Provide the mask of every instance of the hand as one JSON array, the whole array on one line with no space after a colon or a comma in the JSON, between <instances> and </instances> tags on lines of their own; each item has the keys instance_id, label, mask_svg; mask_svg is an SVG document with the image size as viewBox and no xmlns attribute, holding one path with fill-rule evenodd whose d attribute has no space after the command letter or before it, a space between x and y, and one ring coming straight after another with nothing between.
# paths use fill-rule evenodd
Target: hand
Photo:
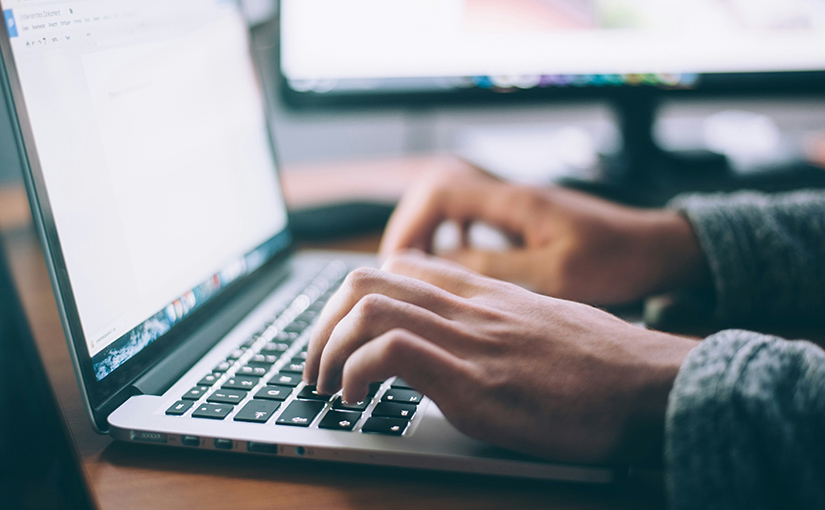
<instances>
[{"instance_id":1,"label":"hand","mask_svg":"<svg viewBox=\"0 0 825 510\"><path fill-rule=\"evenodd\" d=\"M474 221L483 221L501 229L516 240L517 247L502 252L477 250L466 246L443 256L488 276L516 283L543 294L598 305L626 304L652 294L701 283L708 279L709 272L689 222L677 212L664 210L643 210L618 205L578 192L561 188L535 188L504 183L467 166L428 175L407 193L389 222L380 250L383 257L401 249L412 248L432 252L433 231L444 221L453 220L465 229Z\"/></svg>"},{"instance_id":2,"label":"hand","mask_svg":"<svg viewBox=\"0 0 825 510\"><path fill-rule=\"evenodd\" d=\"M369 383L398 375L435 401L449 421L466 434L507 448L552 459L579 462L634 461L659 443L663 432L666 401L681 362L697 342L636 327L595 308L534 294L518 286L480 276L458 265L410 251L389 257L382 270L360 269L352 273L325 308L311 338L304 378L309 385L317 383L319 393L332 394L342 387L345 400L358 401L365 397Z\"/></svg>"}]
</instances>

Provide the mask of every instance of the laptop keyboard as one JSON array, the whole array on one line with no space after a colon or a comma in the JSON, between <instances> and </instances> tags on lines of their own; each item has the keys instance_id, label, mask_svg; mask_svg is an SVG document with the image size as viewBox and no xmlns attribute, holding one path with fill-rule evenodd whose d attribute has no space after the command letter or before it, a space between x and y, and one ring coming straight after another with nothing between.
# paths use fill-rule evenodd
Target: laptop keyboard
<instances>
[{"instance_id":1,"label":"laptop keyboard","mask_svg":"<svg viewBox=\"0 0 825 510\"><path fill-rule=\"evenodd\" d=\"M344 403L340 395L319 395L313 386L305 385L301 380L306 361L308 336L304 334L317 317L331 295L337 290L347 273L346 266L341 262L333 262L317 275L305 289L287 306L259 328L258 332L244 342L168 409L165 413L170 416L217 420L231 419L235 421L264 424L273 422L278 426L303 427L398 436L404 435L423 397L400 378L371 384L367 398L362 402Z\"/></svg>"}]
</instances>

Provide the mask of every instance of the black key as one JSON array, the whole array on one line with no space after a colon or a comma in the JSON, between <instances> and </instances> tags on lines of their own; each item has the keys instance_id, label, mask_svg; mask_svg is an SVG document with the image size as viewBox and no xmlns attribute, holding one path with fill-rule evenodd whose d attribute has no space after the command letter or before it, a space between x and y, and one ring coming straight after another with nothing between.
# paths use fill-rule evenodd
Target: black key
<instances>
[{"instance_id":1,"label":"black key","mask_svg":"<svg viewBox=\"0 0 825 510\"><path fill-rule=\"evenodd\" d=\"M206 404L202 404L193 412L192 416L197 418L218 419L223 419L235 407L228 404L214 404L208 403Z\"/></svg>"},{"instance_id":2,"label":"black key","mask_svg":"<svg viewBox=\"0 0 825 510\"><path fill-rule=\"evenodd\" d=\"M274 339L275 341L280 342L291 344L293 342L298 338L299 334L298 332L290 331L281 331L277 333Z\"/></svg>"},{"instance_id":3,"label":"black key","mask_svg":"<svg viewBox=\"0 0 825 510\"><path fill-rule=\"evenodd\" d=\"M220 378L222 374L213 373L206 376L198 382L198 386L212 386Z\"/></svg>"},{"instance_id":4,"label":"black key","mask_svg":"<svg viewBox=\"0 0 825 510\"><path fill-rule=\"evenodd\" d=\"M282 373L294 375L300 379L301 376L304 372L304 367L301 365L297 365L293 363L288 363L281 368L280 372Z\"/></svg>"},{"instance_id":5,"label":"black key","mask_svg":"<svg viewBox=\"0 0 825 510\"><path fill-rule=\"evenodd\" d=\"M323 309L325 305L331 294L325 293L309 306L306 311L317 313L320 313Z\"/></svg>"},{"instance_id":6,"label":"black key","mask_svg":"<svg viewBox=\"0 0 825 510\"><path fill-rule=\"evenodd\" d=\"M247 366L255 368L261 368L267 371L271 368L273 363L259 362L250 361L245 365Z\"/></svg>"},{"instance_id":7,"label":"black key","mask_svg":"<svg viewBox=\"0 0 825 510\"><path fill-rule=\"evenodd\" d=\"M298 363L291 362L281 368L280 372L285 372L301 374L303 373L305 366L305 362L302 361Z\"/></svg>"},{"instance_id":8,"label":"black key","mask_svg":"<svg viewBox=\"0 0 825 510\"><path fill-rule=\"evenodd\" d=\"M370 417L362 427L362 431L366 433L370 433L401 436L409 423L407 420L387 418Z\"/></svg>"},{"instance_id":9,"label":"black key","mask_svg":"<svg viewBox=\"0 0 825 510\"><path fill-rule=\"evenodd\" d=\"M220 362L213 370L213 374L215 372L223 373L230 369L233 364L233 362L225 361Z\"/></svg>"},{"instance_id":10,"label":"black key","mask_svg":"<svg viewBox=\"0 0 825 510\"><path fill-rule=\"evenodd\" d=\"M294 388L282 386L266 386L257 392L254 396L255 399L263 399L277 401L282 401L286 399L293 390Z\"/></svg>"},{"instance_id":11,"label":"black key","mask_svg":"<svg viewBox=\"0 0 825 510\"><path fill-rule=\"evenodd\" d=\"M247 376L260 377L265 376L269 369L257 366L251 366L247 365L240 368L236 373L237 375L242 376Z\"/></svg>"},{"instance_id":12,"label":"black key","mask_svg":"<svg viewBox=\"0 0 825 510\"><path fill-rule=\"evenodd\" d=\"M361 417L361 413L336 410L330 410L319 423L318 427L324 429L351 431L355 426L357 422Z\"/></svg>"},{"instance_id":13,"label":"black key","mask_svg":"<svg viewBox=\"0 0 825 510\"><path fill-rule=\"evenodd\" d=\"M253 336L254 340L259 338L271 327L272 323L273 322L268 322L262 326L256 332ZM277 318L277 316L274 317Z\"/></svg>"},{"instance_id":14,"label":"black key","mask_svg":"<svg viewBox=\"0 0 825 510\"><path fill-rule=\"evenodd\" d=\"M265 423L279 407L281 403L261 400L253 400L248 403L238 412L234 418L235 421L239 421L261 423Z\"/></svg>"},{"instance_id":15,"label":"black key","mask_svg":"<svg viewBox=\"0 0 825 510\"><path fill-rule=\"evenodd\" d=\"M280 341L274 341L266 343L260 352L261 354L278 356L290 348L290 344Z\"/></svg>"},{"instance_id":16,"label":"black key","mask_svg":"<svg viewBox=\"0 0 825 510\"><path fill-rule=\"evenodd\" d=\"M415 413L417 409L416 405L408 404L402 404L383 402L376 405L371 416L403 419L409 420Z\"/></svg>"},{"instance_id":17,"label":"black key","mask_svg":"<svg viewBox=\"0 0 825 510\"><path fill-rule=\"evenodd\" d=\"M277 420L277 424L294 426L307 427L317 415L325 406L325 402L313 401L304 401L296 400L291 403Z\"/></svg>"},{"instance_id":18,"label":"black key","mask_svg":"<svg viewBox=\"0 0 825 510\"><path fill-rule=\"evenodd\" d=\"M301 381L301 377L299 374L289 373L277 373L266 383L269 385L276 385L294 387L298 385Z\"/></svg>"},{"instance_id":19,"label":"black key","mask_svg":"<svg viewBox=\"0 0 825 510\"><path fill-rule=\"evenodd\" d=\"M370 398L374 397L381 387L383 383L381 382L372 382L374 383L370 383L368 390L368 395Z\"/></svg>"},{"instance_id":20,"label":"black key","mask_svg":"<svg viewBox=\"0 0 825 510\"><path fill-rule=\"evenodd\" d=\"M246 349L242 349L238 348L240 349L235 349L227 358L227 360L231 360L233 361L238 359L243 356L243 355L246 351Z\"/></svg>"},{"instance_id":21,"label":"black key","mask_svg":"<svg viewBox=\"0 0 825 510\"><path fill-rule=\"evenodd\" d=\"M316 391L316 387L313 385L309 385L303 387L301 391L298 393L297 398L309 400L316 400L328 402L332 399L332 395L321 395Z\"/></svg>"},{"instance_id":22,"label":"black key","mask_svg":"<svg viewBox=\"0 0 825 510\"><path fill-rule=\"evenodd\" d=\"M309 325L309 323L301 320L296 319L285 327L282 331L288 334L291 333L296 333L300 335Z\"/></svg>"},{"instance_id":23,"label":"black key","mask_svg":"<svg viewBox=\"0 0 825 510\"><path fill-rule=\"evenodd\" d=\"M258 377L242 376L234 376L226 381L221 387L227 389L232 389L249 390L258 384L259 379Z\"/></svg>"},{"instance_id":24,"label":"black key","mask_svg":"<svg viewBox=\"0 0 825 510\"><path fill-rule=\"evenodd\" d=\"M369 405L372 400L368 398L361 402L345 404L343 401L342 397L338 397L333 404L333 408L339 410L364 411Z\"/></svg>"},{"instance_id":25,"label":"black key","mask_svg":"<svg viewBox=\"0 0 825 510\"><path fill-rule=\"evenodd\" d=\"M241 402L246 396L247 392L241 390L225 389L218 389L211 394L207 399L207 402L214 403L226 403L235 405Z\"/></svg>"},{"instance_id":26,"label":"black key","mask_svg":"<svg viewBox=\"0 0 825 510\"><path fill-rule=\"evenodd\" d=\"M192 406L194 402L190 401L183 400L179 400L169 408L166 410L166 414L169 415L178 416L182 415Z\"/></svg>"},{"instance_id":27,"label":"black key","mask_svg":"<svg viewBox=\"0 0 825 510\"><path fill-rule=\"evenodd\" d=\"M414 390L416 389L409 385L409 383L398 377L397 376L391 385L391 388L398 389L409 389Z\"/></svg>"},{"instance_id":28,"label":"black key","mask_svg":"<svg viewBox=\"0 0 825 510\"><path fill-rule=\"evenodd\" d=\"M261 366L268 365L272 365L278 360L279 356L275 355L256 354L251 358L250 363L260 364Z\"/></svg>"},{"instance_id":29,"label":"black key","mask_svg":"<svg viewBox=\"0 0 825 510\"><path fill-rule=\"evenodd\" d=\"M299 321L311 324L320 312L309 308L303 312L297 317L296 316L296 321Z\"/></svg>"},{"instance_id":30,"label":"black key","mask_svg":"<svg viewBox=\"0 0 825 510\"><path fill-rule=\"evenodd\" d=\"M421 394L413 390L397 389L389 389L384 395L382 399L383 402L391 402L413 404L417 405L421 402L422 396Z\"/></svg>"},{"instance_id":31,"label":"black key","mask_svg":"<svg viewBox=\"0 0 825 510\"><path fill-rule=\"evenodd\" d=\"M209 388L206 386L195 386L186 393L181 398L185 400L197 400L201 398Z\"/></svg>"}]
</instances>

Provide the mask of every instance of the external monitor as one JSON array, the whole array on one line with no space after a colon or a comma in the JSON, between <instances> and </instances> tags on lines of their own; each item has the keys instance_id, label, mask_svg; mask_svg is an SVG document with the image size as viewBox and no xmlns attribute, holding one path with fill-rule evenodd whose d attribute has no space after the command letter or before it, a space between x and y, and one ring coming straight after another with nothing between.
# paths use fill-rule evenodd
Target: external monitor
<instances>
[{"instance_id":1,"label":"external monitor","mask_svg":"<svg viewBox=\"0 0 825 510\"><path fill-rule=\"evenodd\" d=\"M659 97L757 93L813 93L825 91L825 3L817 0L397 0L281 0L280 64L283 94L289 106L320 107L373 104L413 105L461 101L487 104L504 101L597 98L612 100L618 112L625 144L624 167L646 177L650 174L639 170L660 157L651 135L656 101Z\"/></svg>"}]
</instances>

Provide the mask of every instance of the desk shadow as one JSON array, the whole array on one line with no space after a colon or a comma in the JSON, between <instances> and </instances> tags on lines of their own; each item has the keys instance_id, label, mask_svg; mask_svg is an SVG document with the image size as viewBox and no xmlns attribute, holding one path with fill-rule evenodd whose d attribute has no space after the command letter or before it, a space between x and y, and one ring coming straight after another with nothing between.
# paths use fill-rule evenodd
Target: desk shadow
<instances>
[{"instance_id":1,"label":"desk shadow","mask_svg":"<svg viewBox=\"0 0 825 510\"><path fill-rule=\"evenodd\" d=\"M230 480L275 481L308 488L319 487L339 493L349 503L348 508L370 509L375 508L446 508L454 509L515 508L577 508L662 509L667 507L660 476L656 474L633 475L618 483L607 485L596 485L523 479L400 468L238 454L229 452L175 448L120 442L116 441L107 446L100 456L100 461L117 466L162 472L221 477Z\"/></svg>"}]
</instances>

